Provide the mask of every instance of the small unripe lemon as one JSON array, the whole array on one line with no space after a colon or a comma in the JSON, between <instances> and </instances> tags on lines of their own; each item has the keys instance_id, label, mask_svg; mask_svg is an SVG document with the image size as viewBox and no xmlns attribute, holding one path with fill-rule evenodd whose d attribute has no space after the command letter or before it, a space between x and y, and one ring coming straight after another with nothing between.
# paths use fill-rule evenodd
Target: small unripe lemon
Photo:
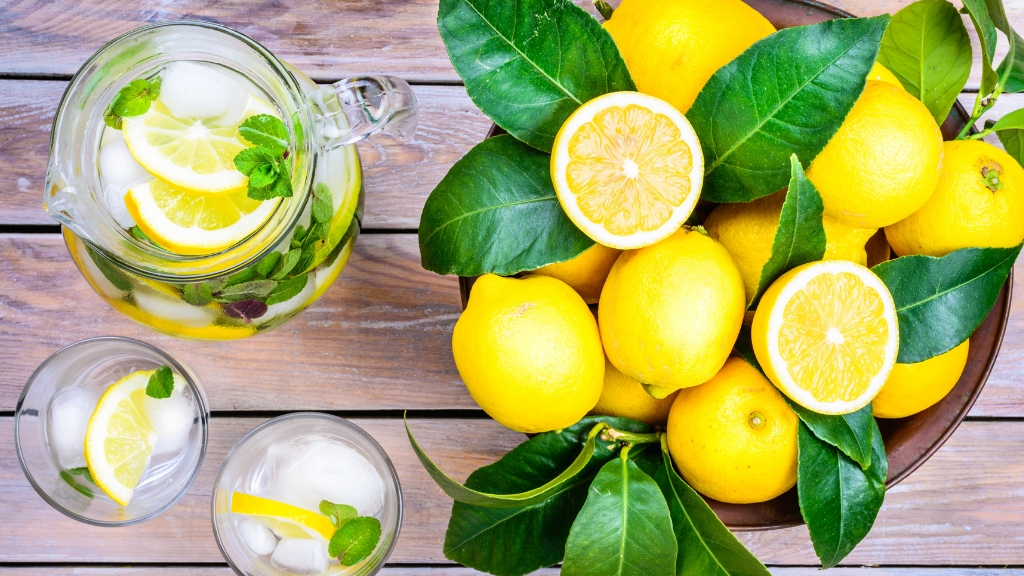
<instances>
[{"instance_id":1,"label":"small unripe lemon","mask_svg":"<svg viewBox=\"0 0 1024 576\"><path fill-rule=\"evenodd\" d=\"M601 395L595 407L591 410L592 414L627 418L655 425L665 424L676 393L670 394L663 399L655 399L645 390L640 382L624 374L606 360L604 384Z\"/></svg>"},{"instance_id":2,"label":"small unripe lemon","mask_svg":"<svg viewBox=\"0 0 1024 576\"><path fill-rule=\"evenodd\" d=\"M969 350L969 340L947 352L921 362L912 364L896 364L881 390L872 401L873 414L880 418L902 418L922 411L936 404L948 394L957 383L965 368Z\"/></svg>"}]
</instances>

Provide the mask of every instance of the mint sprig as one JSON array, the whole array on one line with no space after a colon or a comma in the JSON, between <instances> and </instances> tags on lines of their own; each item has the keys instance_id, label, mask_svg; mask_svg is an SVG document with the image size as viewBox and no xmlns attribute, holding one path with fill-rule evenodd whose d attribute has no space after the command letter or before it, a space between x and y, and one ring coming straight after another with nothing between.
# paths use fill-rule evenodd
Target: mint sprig
<instances>
[{"instance_id":1,"label":"mint sprig","mask_svg":"<svg viewBox=\"0 0 1024 576\"><path fill-rule=\"evenodd\" d=\"M248 185L248 197L255 200L267 200L278 197L291 197L293 193L287 160L289 139L287 126L279 119L267 113L248 117L239 127L239 135L254 146L239 152L233 160L235 167L249 178Z\"/></svg>"},{"instance_id":2,"label":"mint sprig","mask_svg":"<svg viewBox=\"0 0 1024 576\"><path fill-rule=\"evenodd\" d=\"M358 516L357 510L349 505L337 504L324 500L319 505L320 512L330 519L336 530L329 542L328 553L330 557L337 558L343 566L352 566L369 556L377 546L381 539L382 529L380 521L374 517L364 516Z\"/></svg>"},{"instance_id":3,"label":"mint sprig","mask_svg":"<svg viewBox=\"0 0 1024 576\"><path fill-rule=\"evenodd\" d=\"M141 115L148 111L152 102L160 95L161 78L157 77L152 80L140 79L134 80L122 88L110 103L104 115L104 122L111 128L121 130L123 117L129 117Z\"/></svg>"},{"instance_id":4,"label":"mint sprig","mask_svg":"<svg viewBox=\"0 0 1024 576\"><path fill-rule=\"evenodd\" d=\"M173 373L169 367L165 365L156 369L149 379L146 390L146 394L151 397L157 399L165 399L171 396L174 386Z\"/></svg>"}]
</instances>

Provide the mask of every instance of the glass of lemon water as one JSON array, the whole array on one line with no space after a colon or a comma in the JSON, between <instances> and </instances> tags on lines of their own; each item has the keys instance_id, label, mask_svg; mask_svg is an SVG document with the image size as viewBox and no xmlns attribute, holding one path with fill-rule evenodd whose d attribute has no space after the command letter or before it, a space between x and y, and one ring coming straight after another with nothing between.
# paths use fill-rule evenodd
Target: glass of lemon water
<instances>
[{"instance_id":1,"label":"glass of lemon water","mask_svg":"<svg viewBox=\"0 0 1024 576\"><path fill-rule=\"evenodd\" d=\"M385 451L367 432L342 418L320 413L294 413L263 423L244 437L226 457L213 488L212 509L214 530L221 552L238 575L249 576L313 575L311 574L368 576L379 572L397 541L402 519L402 498L398 477Z\"/></svg>"},{"instance_id":2,"label":"glass of lemon water","mask_svg":"<svg viewBox=\"0 0 1024 576\"><path fill-rule=\"evenodd\" d=\"M72 344L51 355L32 373L16 405L14 432L17 455L26 476L42 498L59 511L76 520L99 526L118 526L134 524L153 518L173 506L188 490L198 474L207 446L209 413L202 383L187 367L164 352L144 342L122 337L97 337Z\"/></svg>"},{"instance_id":3,"label":"glass of lemon water","mask_svg":"<svg viewBox=\"0 0 1024 576\"><path fill-rule=\"evenodd\" d=\"M320 298L338 276L350 256L360 228L363 197L362 169L354 142L381 130L403 139L411 137L416 125L416 100L407 83L391 76L355 77L322 88L251 39L226 27L200 22L173 22L148 25L113 40L91 57L70 82L54 119L45 194L45 209L64 226L64 236L74 262L97 293L115 309L145 326L179 337L213 340L244 338L281 325Z\"/></svg>"}]
</instances>

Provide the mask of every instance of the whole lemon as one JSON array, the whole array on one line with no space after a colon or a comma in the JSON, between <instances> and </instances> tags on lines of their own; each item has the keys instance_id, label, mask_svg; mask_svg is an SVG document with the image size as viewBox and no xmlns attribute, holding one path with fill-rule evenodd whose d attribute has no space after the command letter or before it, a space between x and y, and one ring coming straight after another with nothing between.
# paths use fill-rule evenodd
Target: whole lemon
<instances>
[{"instance_id":1,"label":"whole lemon","mask_svg":"<svg viewBox=\"0 0 1024 576\"><path fill-rule=\"evenodd\" d=\"M467 308L455 324L452 345L456 365L471 395L487 414L510 429L527 433L536 433L560 429L577 422L595 405L601 393L604 375L604 357L597 325L591 312L580 296L561 280L543 276L529 276L523 279L505 278L489 274L480 277L473 286Z\"/></svg>"},{"instance_id":2,"label":"whole lemon","mask_svg":"<svg viewBox=\"0 0 1024 576\"><path fill-rule=\"evenodd\" d=\"M653 397L663 398L675 390L700 384L711 378L723 365L738 336L744 313L745 304L742 278L732 258L722 245L699 232L681 229L668 238L645 248L624 252L614 264L603 289L598 312L601 336L608 359L623 373L641 382Z\"/></svg>"},{"instance_id":3,"label":"whole lemon","mask_svg":"<svg viewBox=\"0 0 1024 576\"><path fill-rule=\"evenodd\" d=\"M921 362L912 364L896 364L885 384L872 401L873 415L880 418L902 418L922 411L937 403L949 393L958 381L965 368L969 350L969 340L945 353Z\"/></svg>"},{"instance_id":4,"label":"whole lemon","mask_svg":"<svg viewBox=\"0 0 1024 576\"><path fill-rule=\"evenodd\" d=\"M764 502L784 493L795 485L797 478L797 434L798 418L779 392L759 371L742 359L731 357L711 380L699 386L679 391L668 418L667 440L671 456L684 479L695 489L706 496L723 502L740 504Z\"/></svg>"},{"instance_id":5,"label":"whole lemon","mask_svg":"<svg viewBox=\"0 0 1024 576\"><path fill-rule=\"evenodd\" d=\"M600 398L592 410L592 414L627 418L655 425L665 424L676 393L670 394L663 399L655 399L644 389L640 382L624 374L613 366L610 361L606 361L604 383Z\"/></svg>"},{"instance_id":6,"label":"whole lemon","mask_svg":"<svg viewBox=\"0 0 1024 576\"><path fill-rule=\"evenodd\" d=\"M928 109L918 100L905 91L889 83L869 80L864 91L837 132L807 170L807 177L814 183L823 200L825 216L857 228L876 228L887 226L905 218L923 206L935 190L939 177L942 158L942 135Z\"/></svg>"},{"instance_id":7,"label":"whole lemon","mask_svg":"<svg viewBox=\"0 0 1024 576\"><path fill-rule=\"evenodd\" d=\"M935 192L921 208L906 218L886 228L885 232L892 249L899 255L921 254L941 256L958 249L968 247L1012 247L1024 241L1024 170L1012 156L988 143L976 140L949 141L943 144L943 164L940 180Z\"/></svg>"},{"instance_id":8,"label":"whole lemon","mask_svg":"<svg viewBox=\"0 0 1024 576\"><path fill-rule=\"evenodd\" d=\"M903 85L895 75L888 68L877 62L873 66L867 77L868 80L874 80L888 83L903 89Z\"/></svg>"},{"instance_id":9,"label":"whole lemon","mask_svg":"<svg viewBox=\"0 0 1024 576\"><path fill-rule=\"evenodd\" d=\"M604 26L614 39L639 91L666 100L683 113L688 110L705 84L717 70L734 59L757 41L776 31L771 23L756 11L739 0L623 0Z\"/></svg>"},{"instance_id":10,"label":"whole lemon","mask_svg":"<svg viewBox=\"0 0 1024 576\"><path fill-rule=\"evenodd\" d=\"M772 245L786 195L784 190L748 203L722 204L713 209L705 221L704 225L710 236L721 243L731 254L742 276L747 302L755 295L763 266L770 258ZM855 228L827 218L823 218L826 240L825 260L849 260L864 265L866 261L865 244L874 233L874 229Z\"/></svg>"},{"instance_id":11,"label":"whole lemon","mask_svg":"<svg viewBox=\"0 0 1024 576\"><path fill-rule=\"evenodd\" d=\"M550 264L534 270L534 273L552 277L563 281L571 287L589 304L596 304L599 300L601 291L610 269L622 251L596 244L575 258L564 262Z\"/></svg>"}]
</instances>

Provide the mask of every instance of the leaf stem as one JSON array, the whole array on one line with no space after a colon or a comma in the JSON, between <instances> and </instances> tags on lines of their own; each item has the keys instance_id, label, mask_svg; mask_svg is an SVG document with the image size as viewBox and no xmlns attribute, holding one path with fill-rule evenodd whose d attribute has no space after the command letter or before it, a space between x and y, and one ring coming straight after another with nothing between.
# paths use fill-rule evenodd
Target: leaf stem
<instances>
[{"instance_id":1,"label":"leaf stem","mask_svg":"<svg viewBox=\"0 0 1024 576\"><path fill-rule=\"evenodd\" d=\"M610 427L603 431L602 437L605 441L626 443L630 445L649 444L659 442L664 433L659 432L645 433L635 433L616 430Z\"/></svg>"},{"instance_id":2,"label":"leaf stem","mask_svg":"<svg viewBox=\"0 0 1024 576\"><path fill-rule=\"evenodd\" d=\"M609 20L612 16L614 9L608 4L606 0L593 0L594 6L604 19L605 21Z\"/></svg>"},{"instance_id":3,"label":"leaf stem","mask_svg":"<svg viewBox=\"0 0 1024 576\"><path fill-rule=\"evenodd\" d=\"M984 97L979 94L975 101L970 119L954 140L973 139L980 139L992 133L992 130L986 129L976 134L969 135L970 131L985 113L992 109L1002 92L1002 86L997 86L991 94Z\"/></svg>"}]
</instances>

